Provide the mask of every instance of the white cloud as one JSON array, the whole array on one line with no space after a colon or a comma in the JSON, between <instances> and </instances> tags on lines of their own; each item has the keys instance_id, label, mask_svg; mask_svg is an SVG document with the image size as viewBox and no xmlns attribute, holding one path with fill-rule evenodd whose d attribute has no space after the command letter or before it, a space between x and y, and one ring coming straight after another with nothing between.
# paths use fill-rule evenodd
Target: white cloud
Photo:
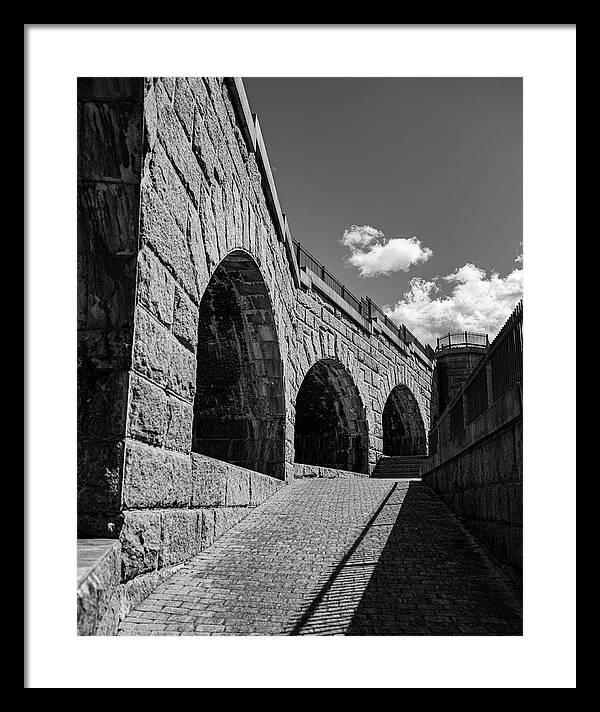
<instances>
[{"instance_id":1,"label":"white cloud","mask_svg":"<svg viewBox=\"0 0 600 712\"><path fill-rule=\"evenodd\" d=\"M523 269L516 268L504 278L494 271L488 279L486 271L472 264L468 263L442 279L453 286L451 295L442 295L439 280L427 281L421 278L413 278L410 282L410 288L392 309L389 305L384 309L389 317L398 324L403 323L422 341L435 345L437 337L455 331L468 331L488 333L491 340L504 323L523 294Z\"/></svg>"},{"instance_id":2,"label":"white cloud","mask_svg":"<svg viewBox=\"0 0 600 712\"><path fill-rule=\"evenodd\" d=\"M431 248L423 247L421 241L415 237L407 238L387 238L383 232L367 225L361 226L353 225L343 233L340 243L349 248L351 253L348 263L358 268L360 277L373 277L400 271L406 272L412 265L427 261L433 254Z\"/></svg>"},{"instance_id":3,"label":"white cloud","mask_svg":"<svg viewBox=\"0 0 600 712\"><path fill-rule=\"evenodd\" d=\"M382 240L386 237L383 232L367 225L359 226L354 225L345 230L340 242L345 245L352 248L357 248L366 246L374 240Z\"/></svg>"}]
</instances>

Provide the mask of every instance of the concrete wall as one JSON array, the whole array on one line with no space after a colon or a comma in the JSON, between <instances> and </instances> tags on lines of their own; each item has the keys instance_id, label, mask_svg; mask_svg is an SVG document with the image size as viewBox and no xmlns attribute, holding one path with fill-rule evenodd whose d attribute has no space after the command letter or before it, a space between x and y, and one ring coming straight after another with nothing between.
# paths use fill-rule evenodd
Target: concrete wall
<instances>
[{"instance_id":1,"label":"concrete wall","mask_svg":"<svg viewBox=\"0 0 600 712\"><path fill-rule=\"evenodd\" d=\"M119 384L109 384L106 393L115 396L120 418L104 418L119 425L113 436L118 449L112 465L112 451L96 450L80 468L84 475L80 492L81 536L116 536L121 540L122 576L125 582L156 580L156 572L185 560L209 544L249 510L295 476L294 446L296 397L307 373L320 359L334 362L348 374L348 390L356 390L364 418L367 435L366 475L371 472L382 450L382 412L393 387L404 384L412 394L426 431L429 427L432 362L415 344L402 343L375 320L364 319L308 271L298 271L288 222L281 210L258 120L252 120L241 83L217 78L149 78L135 81L125 106L136 119L131 123L113 120L114 136L104 136L103 148L84 139L79 146L85 157L108 151L123 164L122 146L131 147L130 167L110 181L111 189L125 179L130 201L116 223L130 225L128 249L115 248L128 270L122 302L126 335L120 343ZM248 416L237 420L231 448L244 450L251 434L270 440L270 446L249 454L228 452L229 463L254 462L261 474L194 453L194 442L207 441L206 437L193 438L199 412L214 418L215 430L232 419L214 413L218 399L211 396L223 381L222 367L226 361L230 380L246 366L244 378L257 378L242 398ZM214 284L235 284L235 292L222 312ZM82 324L87 324L96 303L82 294ZM90 84L93 106L106 104L100 84ZM85 204L79 221L85 226L93 212ZM98 400L81 379L80 388L93 404ZM98 437L102 447L112 443L107 433ZM112 268L92 261L95 268L111 272ZM239 327L228 332L234 314ZM206 319L208 302L215 311ZM135 290L131 275L136 268ZM80 279L80 291L88 288Z\"/></svg>"},{"instance_id":2,"label":"concrete wall","mask_svg":"<svg viewBox=\"0 0 600 712\"><path fill-rule=\"evenodd\" d=\"M485 411L466 426L463 432L439 447L437 453L429 459L423 479L461 519L470 531L486 544L498 562L503 565L517 585L522 581L522 484L523 480L522 457L523 434L522 427L522 387L518 383L492 403ZM437 428L429 437L438 436Z\"/></svg>"}]
</instances>

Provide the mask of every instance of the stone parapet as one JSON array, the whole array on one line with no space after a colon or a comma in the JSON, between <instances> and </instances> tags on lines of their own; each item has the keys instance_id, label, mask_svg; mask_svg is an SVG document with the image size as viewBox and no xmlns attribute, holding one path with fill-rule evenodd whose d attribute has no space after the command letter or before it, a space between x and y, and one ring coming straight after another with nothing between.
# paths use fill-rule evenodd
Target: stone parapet
<instances>
[{"instance_id":1,"label":"stone parapet","mask_svg":"<svg viewBox=\"0 0 600 712\"><path fill-rule=\"evenodd\" d=\"M517 384L496 401L478 417L466 426L464 431L439 448L435 455L429 458L422 478L462 520L472 533L485 543L496 560L503 565L517 586L521 585L522 578L523 474L522 450L523 445L522 406L521 384Z\"/></svg>"}]
</instances>

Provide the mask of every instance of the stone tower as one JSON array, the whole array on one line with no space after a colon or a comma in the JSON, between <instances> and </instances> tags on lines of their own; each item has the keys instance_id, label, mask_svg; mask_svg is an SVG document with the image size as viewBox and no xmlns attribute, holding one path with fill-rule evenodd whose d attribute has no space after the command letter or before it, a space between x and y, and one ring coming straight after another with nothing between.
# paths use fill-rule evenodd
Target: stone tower
<instances>
[{"instance_id":1,"label":"stone tower","mask_svg":"<svg viewBox=\"0 0 600 712\"><path fill-rule=\"evenodd\" d=\"M467 332L450 333L443 337L438 338L434 359L434 377L437 393L437 404L433 404L432 412L435 418L441 414L459 391L475 367L486 354L489 343L488 334L478 334Z\"/></svg>"}]
</instances>

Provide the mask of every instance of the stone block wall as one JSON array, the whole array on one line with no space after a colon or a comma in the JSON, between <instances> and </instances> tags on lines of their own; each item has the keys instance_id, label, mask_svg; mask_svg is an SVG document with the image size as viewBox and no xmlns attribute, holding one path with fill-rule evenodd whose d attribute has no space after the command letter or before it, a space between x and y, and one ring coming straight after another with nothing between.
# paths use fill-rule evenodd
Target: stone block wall
<instances>
[{"instance_id":1,"label":"stone block wall","mask_svg":"<svg viewBox=\"0 0 600 712\"><path fill-rule=\"evenodd\" d=\"M78 567L81 558L87 556L89 560L82 563L81 572L78 568L77 595L77 633L84 636L97 635L115 635L120 621L121 599L121 563L119 542L108 539L99 539L87 540L78 541Z\"/></svg>"},{"instance_id":2,"label":"stone block wall","mask_svg":"<svg viewBox=\"0 0 600 712\"><path fill-rule=\"evenodd\" d=\"M135 459L126 464L128 486L125 490L123 514L124 520L120 535L123 580L128 581L135 577L186 561L208 547L226 531L246 516L252 508L259 505L275 493L284 483L274 478L211 458L193 453L183 462L173 464L173 460L164 457L164 468L156 467L155 448L148 446L133 449Z\"/></svg>"},{"instance_id":3,"label":"stone block wall","mask_svg":"<svg viewBox=\"0 0 600 712\"><path fill-rule=\"evenodd\" d=\"M78 82L78 150L77 185L78 219L77 225L78 313L78 526L80 537L108 537L117 535L120 517L127 406L132 350L142 154L142 118L144 101L143 80L134 78L80 78Z\"/></svg>"},{"instance_id":4,"label":"stone block wall","mask_svg":"<svg viewBox=\"0 0 600 712\"><path fill-rule=\"evenodd\" d=\"M208 546L233 523L295 476L295 409L298 392L308 371L320 360L334 361L346 374L362 405L367 438L364 474L370 474L382 450L382 413L392 389L404 384L415 397L415 409L428 431L433 363L413 345L395 343L374 323L363 321L304 274L302 283L291 245L289 224L280 207L258 121L253 122L240 83L217 78L177 78L87 80L80 84L80 275L80 464L79 515L81 536L114 536L120 538L123 582L133 599L169 570Z\"/></svg>"},{"instance_id":5,"label":"stone block wall","mask_svg":"<svg viewBox=\"0 0 600 712\"><path fill-rule=\"evenodd\" d=\"M293 463L293 471L294 479L305 479L309 478L328 479L346 479L356 477L369 477L364 473L351 472L346 470L341 470L319 466Z\"/></svg>"},{"instance_id":6,"label":"stone block wall","mask_svg":"<svg viewBox=\"0 0 600 712\"><path fill-rule=\"evenodd\" d=\"M177 78L145 79L144 92L144 148L140 202L140 242L122 500L123 527L121 533L124 580L183 561L211 543L280 485L280 481L221 462L227 477L213 459L193 453L194 408L205 408L209 394L205 389L196 400L197 384L218 380L214 372L219 362L198 358L200 308L210 280L226 256L236 253L251 255L261 275L272 306L274 328L278 334L291 333L293 316L293 284L284 248L277 235L269 209L255 155L249 151L237 121L227 86L221 79ZM205 351L208 339L204 333L200 345ZM281 361L286 351L286 342L281 342ZM282 443L281 479L284 472Z\"/></svg>"},{"instance_id":7,"label":"stone block wall","mask_svg":"<svg viewBox=\"0 0 600 712\"><path fill-rule=\"evenodd\" d=\"M383 412L387 401L396 386L403 385L412 393L422 420L424 433L428 432L430 421L430 405L432 382L432 364L413 348L402 349L370 325L366 328L360 326L344 311L312 288L298 292L296 309L297 325L297 334L290 376L294 399L309 369L317 362L324 359L332 359L340 363L350 375L359 393L366 412L368 427L368 473L372 472L377 461L383 452Z\"/></svg>"},{"instance_id":8,"label":"stone block wall","mask_svg":"<svg viewBox=\"0 0 600 712\"><path fill-rule=\"evenodd\" d=\"M423 479L461 519L470 531L487 545L497 562L503 566L518 587L522 581L523 473L522 387L518 384L509 390L467 426L464 432L440 448L434 457L430 458Z\"/></svg>"},{"instance_id":9,"label":"stone block wall","mask_svg":"<svg viewBox=\"0 0 600 712\"><path fill-rule=\"evenodd\" d=\"M200 455L191 454L191 476L178 485L179 499L166 499L163 507L155 507L152 483L139 488L139 498L130 500L122 514L123 520L118 540L77 584L78 635L114 635L120 623L134 606L147 597L152 590L194 556L208 548L227 531L286 484L280 480ZM159 482L166 474L159 472L146 473ZM88 540L80 540L82 546Z\"/></svg>"},{"instance_id":10,"label":"stone block wall","mask_svg":"<svg viewBox=\"0 0 600 712\"><path fill-rule=\"evenodd\" d=\"M467 346L448 348L435 353L434 378L436 385L436 400L434 408L434 415L439 416L456 396L486 352L486 348Z\"/></svg>"}]
</instances>

